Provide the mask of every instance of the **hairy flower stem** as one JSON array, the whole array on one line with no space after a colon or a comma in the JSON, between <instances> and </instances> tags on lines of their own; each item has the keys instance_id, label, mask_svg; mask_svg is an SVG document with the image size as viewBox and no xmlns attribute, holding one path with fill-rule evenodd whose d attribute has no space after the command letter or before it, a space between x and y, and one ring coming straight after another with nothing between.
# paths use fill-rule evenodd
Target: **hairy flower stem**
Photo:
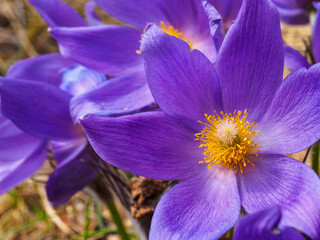
<instances>
[{"instance_id":1,"label":"hairy flower stem","mask_svg":"<svg viewBox=\"0 0 320 240\"><path fill-rule=\"evenodd\" d=\"M319 141L313 145L312 150L311 161L312 159L312 168L316 173L319 177L319 149L320 151L319 144L320 146L320 141Z\"/></svg>"},{"instance_id":2,"label":"hairy flower stem","mask_svg":"<svg viewBox=\"0 0 320 240\"><path fill-rule=\"evenodd\" d=\"M114 223L115 223L118 232L121 237L122 240L129 240L130 238L122 221L122 219L118 211L114 202L115 201L108 201L107 203L106 201L106 206L107 206L109 210Z\"/></svg>"}]
</instances>

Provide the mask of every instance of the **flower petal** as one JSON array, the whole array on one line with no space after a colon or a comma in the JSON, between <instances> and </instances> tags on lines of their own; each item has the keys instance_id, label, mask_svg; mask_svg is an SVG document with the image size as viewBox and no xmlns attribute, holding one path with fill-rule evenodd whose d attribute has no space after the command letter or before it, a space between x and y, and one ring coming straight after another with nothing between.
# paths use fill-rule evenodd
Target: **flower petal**
<instances>
[{"instance_id":1,"label":"flower petal","mask_svg":"<svg viewBox=\"0 0 320 240\"><path fill-rule=\"evenodd\" d=\"M216 59L218 49L216 45L213 44L213 39L210 30L212 31L216 26L214 24L212 27L212 21L209 20L207 13L209 16L212 9L207 9L205 10L202 4L202 1L194 0L163 0L159 1L161 9L166 17L166 21L172 25L176 29L183 33L192 44L193 49L200 50L213 63Z\"/></svg>"},{"instance_id":2,"label":"flower petal","mask_svg":"<svg viewBox=\"0 0 320 240\"><path fill-rule=\"evenodd\" d=\"M81 27L71 28L55 28L50 31L51 35L56 39L59 44L61 54L66 57L72 59L80 64L97 71L113 76L124 73L125 71L134 70L142 66L142 57L135 52L140 48L139 40L142 35L138 30L130 27L117 25L108 25L104 26Z\"/></svg>"},{"instance_id":3,"label":"flower petal","mask_svg":"<svg viewBox=\"0 0 320 240\"><path fill-rule=\"evenodd\" d=\"M62 204L66 202L76 193L92 182L97 175L95 170L87 163L88 159L85 155L85 152L81 154L81 153L71 159L67 159L75 155L74 152L70 152L71 155L66 158L66 161L62 161L53 172L50 176L48 181L46 187L48 198L52 205L58 205ZM78 152L78 149L75 150Z\"/></svg>"},{"instance_id":4,"label":"flower petal","mask_svg":"<svg viewBox=\"0 0 320 240\"><path fill-rule=\"evenodd\" d=\"M61 74L62 82L59 87L64 90L70 93L71 95L76 96L81 95L95 88L107 80L106 76L103 74L86 68L80 65L76 65L71 67L70 67L63 70Z\"/></svg>"},{"instance_id":5,"label":"flower petal","mask_svg":"<svg viewBox=\"0 0 320 240\"><path fill-rule=\"evenodd\" d=\"M273 2L277 7L281 17L281 20L286 23L296 25L305 24L309 23L309 10L311 10L313 0L272 0Z\"/></svg>"},{"instance_id":6,"label":"flower petal","mask_svg":"<svg viewBox=\"0 0 320 240\"><path fill-rule=\"evenodd\" d=\"M315 16L314 22L312 28L312 48L314 57L317 62L320 62L320 4L319 2L315 2L314 5L317 10Z\"/></svg>"},{"instance_id":7,"label":"flower petal","mask_svg":"<svg viewBox=\"0 0 320 240\"><path fill-rule=\"evenodd\" d=\"M205 1L204 0L203 5L204 9L209 19L210 33L212 37L215 48L215 52L214 61L203 51L203 47L199 47L196 49L200 49L212 62L215 62L217 55L218 51L220 48L222 43L225 36L224 30L222 22L222 18L221 16L215 8L209 3ZM209 45L209 43L206 44Z\"/></svg>"},{"instance_id":8,"label":"flower petal","mask_svg":"<svg viewBox=\"0 0 320 240\"><path fill-rule=\"evenodd\" d=\"M108 115L120 114L121 115L131 113L152 104L154 100L150 92L146 79L144 71L139 71L114 78L106 82L95 89L72 99L70 103L71 114L75 122L89 114L95 114L107 116Z\"/></svg>"},{"instance_id":9,"label":"flower petal","mask_svg":"<svg viewBox=\"0 0 320 240\"><path fill-rule=\"evenodd\" d=\"M277 7L281 17L281 21L282 21L287 24L296 25L301 25L308 24L309 22L309 13L307 10L303 9L288 8L282 7Z\"/></svg>"},{"instance_id":10,"label":"flower petal","mask_svg":"<svg viewBox=\"0 0 320 240\"><path fill-rule=\"evenodd\" d=\"M161 9L158 5L158 1L133 0L96 0L96 3L105 11L112 16L118 19L123 22L130 24L136 27L141 29L141 30L145 28L148 23L156 22L158 23L160 19L164 19Z\"/></svg>"},{"instance_id":11,"label":"flower petal","mask_svg":"<svg viewBox=\"0 0 320 240\"><path fill-rule=\"evenodd\" d=\"M7 72L6 77L8 78L23 79L27 80L36 81L46 82L53 85L58 86L61 84L61 78L60 74L62 69L75 65L75 63L62 57L60 54L54 53L52 54L46 54L21 60L12 65Z\"/></svg>"},{"instance_id":12,"label":"flower petal","mask_svg":"<svg viewBox=\"0 0 320 240\"><path fill-rule=\"evenodd\" d=\"M284 62L285 66L292 70L293 71L295 71L303 67L308 68L310 67L310 65L305 57L298 51L291 47L287 45L285 47L285 58Z\"/></svg>"},{"instance_id":13,"label":"flower petal","mask_svg":"<svg viewBox=\"0 0 320 240\"><path fill-rule=\"evenodd\" d=\"M198 144L194 140L194 136L195 132L186 128L180 123L169 117L162 112L149 112L134 115L115 118L91 115L81 121L81 123L92 146L95 151L102 159L111 164L126 171L143 176L156 179L171 180L178 180L185 179L195 174L208 168L197 163L203 159L203 151L199 149Z\"/></svg>"},{"instance_id":14,"label":"flower petal","mask_svg":"<svg viewBox=\"0 0 320 240\"><path fill-rule=\"evenodd\" d=\"M51 143L55 161L60 165L65 164L71 161L81 154L83 152L87 145L87 139L85 136L81 136L81 137L70 139L63 141L52 141Z\"/></svg>"},{"instance_id":15,"label":"flower petal","mask_svg":"<svg viewBox=\"0 0 320 240\"><path fill-rule=\"evenodd\" d=\"M39 82L2 78L0 81L0 90L2 101L2 113L21 129L27 133L42 138L56 140L61 140L79 136L81 134L77 128L73 124L69 110L69 103L71 96L66 92L56 87L49 84Z\"/></svg>"},{"instance_id":16,"label":"flower petal","mask_svg":"<svg viewBox=\"0 0 320 240\"><path fill-rule=\"evenodd\" d=\"M223 97L224 109L226 112L241 111L248 109L248 121L258 121L263 115L267 107L270 103L275 92L281 83L283 71L284 52L278 13L274 6L268 1L245 0L240 11L237 19L230 28L221 47L216 64L216 68L223 91Z\"/></svg>"},{"instance_id":17,"label":"flower petal","mask_svg":"<svg viewBox=\"0 0 320 240\"><path fill-rule=\"evenodd\" d=\"M218 78L213 65L210 62L202 53L196 50L190 51L189 45L183 41L175 37L166 34L159 28L151 24L146 31L142 40L142 55L145 61L146 73L149 86L152 93L156 101L159 105L161 109L171 116L177 118L186 118L196 124L201 120L205 119L204 114L210 114L215 110L220 111L222 108L221 96Z\"/></svg>"},{"instance_id":18,"label":"flower petal","mask_svg":"<svg viewBox=\"0 0 320 240\"><path fill-rule=\"evenodd\" d=\"M87 22L92 26L98 26L103 24L100 18L96 12L95 11L96 3L94 1L90 1L85 4L85 9L84 9Z\"/></svg>"},{"instance_id":19,"label":"flower petal","mask_svg":"<svg viewBox=\"0 0 320 240\"><path fill-rule=\"evenodd\" d=\"M263 239L263 237L272 239L276 240L278 239L282 239L280 233L278 238L272 234L272 230L277 229L279 223L281 219L281 208L276 205L275 206L268 208L253 214L246 215L240 219L236 226L234 234L234 240L242 240L259 239Z\"/></svg>"},{"instance_id":20,"label":"flower petal","mask_svg":"<svg viewBox=\"0 0 320 240\"><path fill-rule=\"evenodd\" d=\"M234 20L235 20L242 4L242 0L207 0L208 2L216 8L222 17L224 25L228 27L229 28Z\"/></svg>"},{"instance_id":21,"label":"flower petal","mask_svg":"<svg viewBox=\"0 0 320 240\"><path fill-rule=\"evenodd\" d=\"M82 17L71 7L62 1L58 0L29 0L29 1L38 12L45 22L52 28L58 26L68 27L72 27L85 26L86 24Z\"/></svg>"},{"instance_id":22,"label":"flower petal","mask_svg":"<svg viewBox=\"0 0 320 240\"><path fill-rule=\"evenodd\" d=\"M298 240L302 240L304 239L301 234L290 227L285 227L279 230L278 225L281 219L281 209L278 205L271 207L261 211L254 214L247 215L240 219L240 220L237 224L234 234L234 240L252 240L256 239L283 240L288 240L293 239ZM278 230L280 232L274 232Z\"/></svg>"},{"instance_id":23,"label":"flower petal","mask_svg":"<svg viewBox=\"0 0 320 240\"><path fill-rule=\"evenodd\" d=\"M301 69L289 75L283 82L281 86L278 90L272 102L258 126L260 133L255 135L254 139L261 147L261 152L283 154L289 154L298 152L307 148L316 142L320 137L320 84L319 80L320 76L320 64L312 66L309 70Z\"/></svg>"},{"instance_id":24,"label":"flower petal","mask_svg":"<svg viewBox=\"0 0 320 240\"><path fill-rule=\"evenodd\" d=\"M46 159L47 153L46 145L47 145L46 141L40 140L35 140L35 138L32 142L32 147L28 153L21 158L8 161L6 159L4 162L1 155L0 163L0 195L8 191L19 184L38 170L42 165ZM15 145L16 151L24 151L25 154L27 152L20 147L22 147L21 142L17 142L13 141L10 146Z\"/></svg>"},{"instance_id":25,"label":"flower petal","mask_svg":"<svg viewBox=\"0 0 320 240\"><path fill-rule=\"evenodd\" d=\"M280 228L283 226L291 226L301 231L315 239L320 239L320 180L313 170L303 163L285 156L279 155L261 155L256 159L252 160L256 167L250 166L246 167L243 174L239 174L238 182L242 204L248 213L253 213L276 204L281 206L283 216L280 224Z\"/></svg>"},{"instance_id":26,"label":"flower petal","mask_svg":"<svg viewBox=\"0 0 320 240\"><path fill-rule=\"evenodd\" d=\"M150 234L150 239L158 240L167 239L217 239L230 229L234 225L238 218L240 213L240 201L236 179L234 173L225 168L221 169L216 167L177 184L163 196L157 206L152 220Z\"/></svg>"}]
</instances>

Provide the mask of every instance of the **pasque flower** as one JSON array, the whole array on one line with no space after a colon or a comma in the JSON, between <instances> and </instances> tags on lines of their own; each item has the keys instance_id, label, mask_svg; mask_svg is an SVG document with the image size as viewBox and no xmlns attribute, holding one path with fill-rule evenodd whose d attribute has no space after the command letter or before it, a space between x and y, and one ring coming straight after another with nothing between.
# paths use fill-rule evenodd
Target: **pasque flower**
<instances>
[{"instance_id":1,"label":"pasque flower","mask_svg":"<svg viewBox=\"0 0 320 240\"><path fill-rule=\"evenodd\" d=\"M157 206L153 218L149 239L217 239L233 226L239 217L241 206L250 214L277 204L283 209L283 215L279 226L290 226L302 231L315 239L320 239L320 180L313 170L303 163L283 155L300 151L312 145L319 139L320 131L320 69L318 65L292 73L282 81L284 58L284 48L281 35L279 15L274 6L267 0L245 0L235 22L228 31L220 49L215 65L203 54L197 50L191 50L188 44L163 32L158 26L150 25L143 36L141 50L145 63L148 82L152 93L161 110L116 118L107 118L97 115L91 115L81 121L90 142L96 152L106 161L122 169L150 178L181 181L164 194Z\"/></svg>"},{"instance_id":2,"label":"pasque flower","mask_svg":"<svg viewBox=\"0 0 320 240\"><path fill-rule=\"evenodd\" d=\"M9 171L9 165L4 167L12 179L25 179L39 168L46 157L49 147L48 142L51 141L51 146L57 165L50 177L46 186L49 200L55 205L63 203L69 199L73 194L80 190L94 179L96 175L95 171L86 163L88 146L86 138L79 123L74 125L69 108L69 104L72 96L76 97L102 83L106 80L105 76L82 67L69 60L64 59L60 54L48 54L19 61L10 67L6 76L0 79L1 110L3 114L11 120L17 127L11 123L10 127L14 133L19 133L21 139L11 138L4 138L8 145L15 146L15 150L22 149L18 151L21 156L28 159L28 164L23 165L24 169L20 169L24 174ZM10 155L15 156L10 149L4 148L4 162L10 160ZM20 182L16 181L11 184L11 188ZM2 137L7 130L3 128L1 132ZM4 180L0 180L0 185L4 184ZM29 157L30 152L35 155Z\"/></svg>"},{"instance_id":3,"label":"pasque flower","mask_svg":"<svg viewBox=\"0 0 320 240\"><path fill-rule=\"evenodd\" d=\"M303 240L304 238L299 232L290 227L283 226L280 230L278 226L281 220L281 208L278 206L273 206L251 215L247 215L241 218L239 222L237 223L234 234L234 240L296 240Z\"/></svg>"},{"instance_id":4,"label":"pasque flower","mask_svg":"<svg viewBox=\"0 0 320 240\"><path fill-rule=\"evenodd\" d=\"M272 0L273 2L276 6L280 14L281 18L282 21L288 24L298 25L302 24L306 24L309 23L310 13L314 8L313 7L313 3L318 1L316 0Z\"/></svg>"}]
</instances>

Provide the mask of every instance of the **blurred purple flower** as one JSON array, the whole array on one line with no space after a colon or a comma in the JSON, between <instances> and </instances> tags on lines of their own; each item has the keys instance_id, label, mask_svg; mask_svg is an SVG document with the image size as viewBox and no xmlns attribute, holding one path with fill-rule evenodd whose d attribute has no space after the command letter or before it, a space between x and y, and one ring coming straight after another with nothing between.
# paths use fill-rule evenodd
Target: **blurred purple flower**
<instances>
[{"instance_id":1,"label":"blurred purple flower","mask_svg":"<svg viewBox=\"0 0 320 240\"><path fill-rule=\"evenodd\" d=\"M241 218L239 222L237 223L234 234L234 240L304 240L303 236L297 231L290 227L286 227L278 228L282 217L281 214L281 208L278 206L274 206L251 215L247 215Z\"/></svg>"},{"instance_id":2,"label":"blurred purple flower","mask_svg":"<svg viewBox=\"0 0 320 240\"><path fill-rule=\"evenodd\" d=\"M320 180L313 170L306 165L285 155L303 150L315 143L320 138L320 65L315 65L308 70L302 69L291 74L283 82L284 49L282 39L278 12L268 0L245 0L235 23L231 26L223 42L215 65L203 54L197 50L190 51L189 45L182 41L163 32L158 26L150 25L146 31L142 40L142 55L145 61L146 73L151 92L162 111L144 113L116 118L106 118L96 115L91 115L81 121L90 142L95 150L105 161L124 170L150 178L166 180L182 180L163 196L156 208L153 218L149 239L217 239L233 226L239 217L241 205L251 214L276 204L283 208L283 217L280 225L294 227L304 232L314 239L320 239Z\"/></svg>"},{"instance_id":3,"label":"blurred purple flower","mask_svg":"<svg viewBox=\"0 0 320 240\"><path fill-rule=\"evenodd\" d=\"M282 21L288 24L298 25L305 24L309 23L309 18L311 10L313 10L313 3L318 1L316 0L272 0L279 12Z\"/></svg>"},{"instance_id":4,"label":"blurred purple flower","mask_svg":"<svg viewBox=\"0 0 320 240\"><path fill-rule=\"evenodd\" d=\"M64 59L60 54L49 54L22 60L13 65L8 71L6 77L0 79L0 83L1 105L2 113L7 117L19 128L29 134L19 132L25 136L32 135L16 146L16 149L26 149L26 152L21 151L21 154L27 154L23 157L28 157L28 151L33 151L32 142L46 142L50 139L55 158L58 165L50 177L46 185L48 197L52 204L60 204L65 202L75 193L80 190L94 179L96 175L95 171L83 160L83 155L87 145L87 140L79 124L74 125L70 115L69 104L70 100L83 92L83 88L89 90L105 81L105 76L82 68L71 61ZM42 164L37 164L40 159L35 158L29 160L29 165L25 166L26 173L31 172L29 175L25 174L25 179L39 168ZM38 151L43 152L41 160L43 162L46 157L47 149L46 144L42 144L42 148L39 147ZM18 143L13 139L8 144L15 146ZM12 178L21 178L13 173L9 173ZM4 149L7 157L13 153ZM79 67L82 71L79 77Z\"/></svg>"}]
</instances>

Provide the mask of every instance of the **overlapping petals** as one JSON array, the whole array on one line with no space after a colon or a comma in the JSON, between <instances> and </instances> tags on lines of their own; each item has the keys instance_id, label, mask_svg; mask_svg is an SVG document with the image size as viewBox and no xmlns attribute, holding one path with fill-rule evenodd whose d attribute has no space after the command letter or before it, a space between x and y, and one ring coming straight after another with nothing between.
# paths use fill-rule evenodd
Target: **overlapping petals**
<instances>
[{"instance_id":1,"label":"overlapping petals","mask_svg":"<svg viewBox=\"0 0 320 240\"><path fill-rule=\"evenodd\" d=\"M288 24L300 25L301 24L307 24L309 21L309 13L312 8L312 4L313 0L272 0L275 5L276 5L281 17L282 21Z\"/></svg>"},{"instance_id":2,"label":"overlapping petals","mask_svg":"<svg viewBox=\"0 0 320 240\"><path fill-rule=\"evenodd\" d=\"M244 1L242 11L240 11L237 21L230 28L221 47L216 64L216 69L218 73L222 90L223 102L226 112L232 112L235 110L243 110L247 109L250 114L248 117L250 121L259 121L272 100L273 95L281 83L283 70L284 53L279 21L279 17L276 9L266 1ZM256 9L250 12L249 8Z\"/></svg>"},{"instance_id":3,"label":"overlapping petals","mask_svg":"<svg viewBox=\"0 0 320 240\"><path fill-rule=\"evenodd\" d=\"M301 55L301 53L293 48L287 45L285 47L285 59L284 63L286 67L287 67L293 71L295 71L303 67L308 68L310 67L310 65L305 57Z\"/></svg>"},{"instance_id":4,"label":"overlapping petals","mask_svg":"<svg viewBox=\"0 0 320 240\"><path fill-rule=\"evenodd\" d=\"M320 84L319 80L320 72L320 65L318 63L307 70L301 69L289 75L283 82L281 86L278 90L273 100L265 114L258 127L262 131L256 136L256 140L261 146L261 152L269 153L288 154L298 152L307 148L316 142L320 137L320 120L318 114L320 111Z\"/></svg>"},{"instance_id":5,"label":"overlapping petals","mask_svg":"<svg viewBox=\"0 0 320 240\"><path fill-rule=\"evenodd\" d=\"M2 101L2 113L6 116L24 131L35 136L46 139L58 140L62 140L79 136L81 133L80 129L75 128L69 112L69 102L71 98L71 95L54 86L45 83L33 81L11 79L3 78L0 83L0 90Z\"/></svg>"},{"instance_id":6,"label":"overlapping petals","mask_svg":"<svg viewBox=\"0 0 320 240\"><path fill-rule=\"evenodd\" d=\"M47 155L47 145L46 141L39 139L24 133L15 126L7 119L0 115L0 132L1 130L0 142L0 195L8 191L12 188L19 184L27 178L34 173L41 167L45 160Z\"/></svg>"},{"instance_id":7,"label":"overlapping petals","mask_svg":"<svg viewBox=\"0 0 320 240\"><path fill-rule=\"evenodd\" d=\"M17 62L10 67L7 72L6 77L13 79L21 79L33 81L39 81L48 83L57 86L61 85L61 73L62 69L76 65L73 61L68 60L57 53L51 54L46 54L35 57L24 59Z\"/></svg>"},{"instance_id":8,"label":"overlapping petals","mask_svg":"<svg viewBox=\"0 0 320 240\"><path fill-rule=\"evenodd\" d=\"M115 118L107 118L95 115L91 115L81 121L81 123L91 144L98 155L112 165L133 173L156 179L169 180L180 180L185 179L207 169L204 167L199 167L198 161L202 156L202 151L198 149L197 143L193 141L194 137L194 132L178 121L166 115L164 112L153 112ZM105 151L107 145L108 151Z\"/></svg>"},{"instance_id":9,"label":"overlapping petals","mask_svg":"<svg viewBox=\"0 0 320 240\"><path fill-rule=\"evenodd\" d=\"M103 26L84 27L70 28L55 28L50 31L51 35L56 39L59 44L61 54L91 69L113 76L118 75L131 70L135 70L142 66L142 59L136 52L140 47L139 39L141 38L141 33L136 29L130 27L117 25L107 25Z\"/></svg>"},{"instance_id":10,"label":"overlapping petals","mask_svg":"<svg viewBox=\"0 0 320 240\"><path fill-rule=\"evenodd\" d=\"M178 118L184 118L189 119L196 123L199 120L203 120L205 113L210 113L215 109L219 112L222 108L221 93L218 80L217 75L213 66L207 58L200 52L196 50L190 52L190 47L183 41L171 36L165 34L162 30L152 24L146 32L142 42L142 54L145 60L146 72L148 79L149 86L154 96L155 100L164 111L171 116ZM166 60L171 58L171 62ZM186 65L191 67L186 68Z\"/></svg>"},{"instance_id":11,"label":"overlapping petals","mask_svg":"<svg viewBox=\"0 0 320 240\"><path fill-rule=\"evenodd\" d=\"M298 240L302 240L304 239L300 233L290 227L283 227L280 229L278 229L279 222L281 221L281 208L276 205L274 207L268 208L254 214L245 216L237 223L236 229L234 235L234 240L268 240L266 239L275 240L289 240L293 239Z\"/></svg>"},{"instance_id":12,"label":"overlapping petals","mask_svg":"<svg viewBox=\"0 0 320 240\"><path fill-rule=\"evenodd\" d=\"M289 226L294 227L315 239L320 239L320 210L319 206L320 198L320 183L319 178L311 168L304 164L298 161L282 155L266 155L262 154L254 161L255 167L248 166L244 174L239 175L239 187L242 204L248 213L253 213L276 204L281 206L283 212L283 216L279 226Z\"/></svg>"},{"instance_id":13,"label":"overlapping petals","mask_svg":"<svg viewBox=\"0 0 320 240\"><path fill-rule=\"evenodd\" d=\"M96 88L83 94L73 98L70 103L70 110L74 121L76 122L80 119L90 114L96 114L105 116L116 115L124 115L138 111L154 103L154 100L146 82L144 70L122 75L108 81Z\"/></svg>"},{"instance_id":14,"label":"overlapping petals","mask_svg":"<svg viewBox=\"0 0 320 240\"><path fill-rule=\"evenodd\" d=\"M158 240L165 239L217 239L233 226L237 220L240 213L240 200L237 188L237 183L234 172L217 167L214 172L207 171L186 180L176 185L163 196L157 206L153 217L150 235L150 239Z\"/></svg>"},{"instance_id":15,"label":"overlapping petals","mask_svg":"<svg viewBox=\"0 0 320 240\"><path fill-rule=\"evenodd\" d=\"M51 27L61 26L66 27L74 27L85 26L86 24L82 17L71 7L65 3L61 1L57 0L29 0L29 1L35 8L39 13L46 23Z\"/></svg>"}]
</instances>

